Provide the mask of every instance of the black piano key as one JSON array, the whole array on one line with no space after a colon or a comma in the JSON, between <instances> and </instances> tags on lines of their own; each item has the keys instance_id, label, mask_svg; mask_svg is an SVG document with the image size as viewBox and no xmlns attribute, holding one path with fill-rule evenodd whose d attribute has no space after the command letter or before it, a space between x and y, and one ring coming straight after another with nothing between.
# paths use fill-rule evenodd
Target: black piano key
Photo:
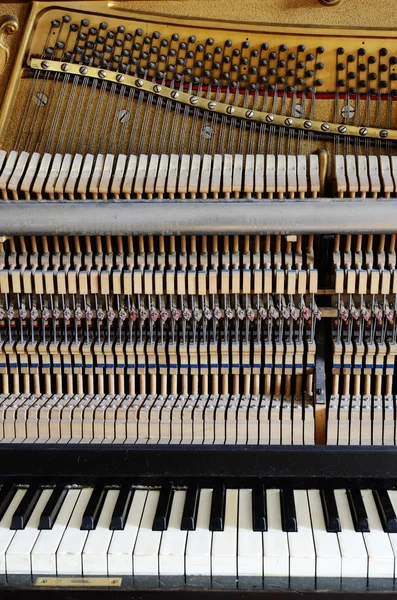
<instances>
[{"instance_id":1,"label":"black piano key","mask_svg":"<svg viewBox=\"0 0 397 600\"><path fill-rule=\"evenodd\" d=\"M355 489L347 491L348 499L353 522L356 532L370 532L369 522L365 507L360 491Z\"/></svg>"},{"instance_id":2,"label":"black piano key","mask_svg":"<svg viewBox=\"0 0 397 600\"><path fill-rule=\"evenodd\" d=\"M173 495L173 489L171 484L164 484L161 489L153 523L152 528L153 531L165 531L168 527L168 523L171 510Z\"/></svg>"},{"instance_id":3,"label":"black piano key","mask_svg":"<svg viewBox=\"0 0 397 600\"><path fill-rule=\"evenodd\" d=\"M105 499L107 490L101 485L94 486L94 488L87 505L82 518L81 530L94 530L97 524Z\"/></svg>"},{"instance_id":4,"label":"black piano key","mask_svg":"<svg viewBox=\"0 0 397 600\"><path fill-rule=\"evenodd\" d=\"M187 489L181 523L181 530L186 531L194 531L196 527L196 523L198 507L199 503L199 491L198 486L192 485Z\"/></svg>"},{"instance_id":5,"label":"black piano key","mask_svg":"<svg viewBox=\"0 0 397 600\"><path fill-rule=\"evenodd\" d=\"M210 531L223 531L224 529L225 506L226 494L225 486L219 485L213 488L213 491L210 516L210 522L209 527Z\"/></svg>"},{"instance_id":6,"label":"black piano key","mask_svg":"<svg viewBox=\"0 0 397 600\"><path fill-rule=\"evenodd\" d=\"M17 490L17 488L13 483L8 482L3 484L0 490L0 519L2 519L11 502L12 501Z\"/></svg>"},{"instance_id":7,"label":"black piano key","mask_svg":"<svg viewBox=\"0 0 397 600\"><path fill-rule=\"evenodd\" d=\"M135 491L130 485L124 485L121 489L118 497L116 503L112 516L110 526L110 530L124 530L125 526L126 520L128 516Z\"/></svg>"},{"instance_id":8,"label":"black piano key","mask_svg":"<svg viewBox=\"0 0 397 600\"><path fill-rule=\"evenodd\" d=\"M36 486L30 486L21 500L13 516L11 521L11 525L10 529L15 530L21 530L25 528L28 521L34 509L43 489Z\"/></svg>"},{"instance_id":9,"label":"black piano key","mask_svg":"<svg viewBox=\"0 0 397 600\"><path fill-rule=\"evenodd\" d=\"M397 533L397 517L392 504L388 493L386 489L378 489L373 491L374 498L383 528L386 533Z\"/></svg>"},{"instance_id":10,"label":"black piano key","mask_svg":"<svg viewBox=\"0 0 397 600\"><path fill-rule=\"evenodd\" d=\"M334 492L332 489L324 489L320 491L325 523L326 528L328 532L332 533L336 533L341 532L341 525L336 503Z\"/></svg>"},{"instance_id":11,"label":"black piano key","mask_svg":"<svg viewBox=\"0 0 397 600\"><path fill-rule=\"evenodd\" d=\"M40 517L39 524L39 530L51 530L60 510L67 493L68 489L63 485L58 485L53 491Z\"/></svg>"},{"instance_id":12,"label":"black piano key","mask_svg":"<svg viewBox=\"0 0 397 600\"><path fill-rule=\"evenodd\" d=\"M285 532L297 532L298 528L295 507L295 503L294 499L293 490L290 490L281 490L280 493L281 513L282 525L282 530Z\"/></svg>"},{"instance_id":13,"label":"black piano key","mask_svg":"<svg viewBox=\"0 0 397 600\"><path fill-rule=\"evenodd\" d=\"M253 526L253 531L267 531L267 521L266 500L265 489L263 485L259 485L253 488L252 495L252 504Z\"/></svg>"}]
</instances>

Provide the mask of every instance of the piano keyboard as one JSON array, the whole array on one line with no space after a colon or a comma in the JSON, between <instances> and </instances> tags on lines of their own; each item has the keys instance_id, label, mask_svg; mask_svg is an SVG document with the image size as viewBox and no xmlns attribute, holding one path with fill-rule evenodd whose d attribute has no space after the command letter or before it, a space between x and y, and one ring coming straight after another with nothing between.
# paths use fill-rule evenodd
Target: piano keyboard
<instances>
[{"instance_id":1,"label":"piano keyboard","mask_svg":"<svg viewBox=\"0 0 397 600\"><path fill-rule=\"evenodd\" d=\"M200 488L194 484L182 489L166 484L160 489L135 487L125 484L119 489L100 486L79 488L60 485L54 488L3 486L0 493L0 573L8 575L20 574L37 575L109 575L150 576L154 578L177 576L188 579L195 576L244 578L249 577L275 577L394 578L397 559L397 491L382 489L371 490L345 489L266 489L259 483L252 489L225 488L220 482L212 488Z\"/></svg>"}]
</instances>

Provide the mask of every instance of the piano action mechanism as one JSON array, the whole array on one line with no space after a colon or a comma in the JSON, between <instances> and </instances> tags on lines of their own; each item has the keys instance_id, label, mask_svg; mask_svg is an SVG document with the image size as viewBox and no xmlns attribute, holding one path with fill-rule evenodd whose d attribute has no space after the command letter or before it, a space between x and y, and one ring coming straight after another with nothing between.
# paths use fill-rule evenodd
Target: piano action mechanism
<instances>
[{"instance_id":1,"label":"piano action mechanism","mask_svg":"<svg viewBox=\"0 0 397 600\"><path fill-rule=\"evenodd\" d=\"M356 2L312 1L314 25L305 23L306 8L291 7L292 25L276 1L268 17L256 8L243 23L223 1L192 8L190 18L181 2L33 2L31 6L1 5L0 28L0 185L0 455L14 456L16 473L5 466L0 498L0 570L7 577L26 574L40 586L64 585L57 576L99 576L111 587L128 575L135 585L168 577L207 576L204 586L221 586L226 574L241 588L266 587L266 576L280 576L292 590L326 589L318 581L393 580L397 551L397 496L391 464L394 448L369 448L396 444L397 273L396 269L397 115L397 33L393 27L372 28L351 12ZM59 478L51 461L35 474L42 477L38 485L16 478L28 453L44 458L49 452L62 457ZM332 457L352 462L339 476L331 459L328 483L320 469ZM197 463L196 473L175 464L183 453ZM77 465L81 454L92 466L92 474ZM140 457L150 468L146 472L133 464ZM32 530L32 544L22 534L26 526ZM368 462L368 473L361 472L359 457ZM318 582L302 588L303 575ZM295 457L297 472L284 466ZM278 543L277 558L268 549ZM169 457L172 467L159 468ZM100 457L103 474L94 466ZM2 549L2 531L9 546Z\"/></svg>"}]
</instances>

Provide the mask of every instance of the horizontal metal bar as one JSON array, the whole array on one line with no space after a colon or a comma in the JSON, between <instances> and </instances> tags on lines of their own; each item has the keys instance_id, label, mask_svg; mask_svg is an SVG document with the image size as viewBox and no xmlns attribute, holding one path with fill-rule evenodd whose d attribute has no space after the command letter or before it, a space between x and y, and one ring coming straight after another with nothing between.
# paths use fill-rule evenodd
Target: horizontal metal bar
<instances>
[{"instance_id":1,"label":"horizontal metal bar","mask_svg":"<svg viewBox=\"0 0 397 600\"><path fill-rule=\"evenodd\" d=\"M102 478L110 482L116 478L210 478L214 477L233 478L254 478L261 477L271 480L287 479L292 480L326 480L332 483L343 480L366 481L392 480L397 481L397 447L376 446L371 447L283 446L273 446L165 445L112 445L1 444L0 449L0 477L49 479L66 478L73 482L81 478Z\"/></svg>"},{"instance_id":2,"label":"horizontal metal bar","mask_svg":"<svg viewBox=\"0 0 397 600\"><path fill-rule=\"evenodd\" d=\"M307 199L299 200L228 201L224 200L212 201L116 201L8 201L0 202L0 235L71 235L186 234L267 234L378 233L395 233L397 229L397 200L379 199Z\"/></svg>"}]
</instances>

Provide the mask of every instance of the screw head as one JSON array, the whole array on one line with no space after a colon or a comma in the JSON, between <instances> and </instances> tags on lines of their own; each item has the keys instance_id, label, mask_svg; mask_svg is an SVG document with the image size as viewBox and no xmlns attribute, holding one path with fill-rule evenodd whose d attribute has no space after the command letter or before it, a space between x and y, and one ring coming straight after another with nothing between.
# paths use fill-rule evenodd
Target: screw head
<instances>
[{"instance_id":1,"label":"screw head","mask_svg":"<svg viewBox=\"0 0 397 600\"><path fill-rule=\"evenodd\" d=\"M137 79L136 82L136 86L139 88L143 87L144 83L142 79Z\"/></svg>"},{"instance_id":2,"label":"screw head","mask_svg":"<svg viewBox=\"0 0 397 600\"><path fill-rule=\"evenodd\" d=\"M361 136L366 136L368 134L368 130L364 127L360 128L359 132Z\"/></svg>"},{"instance_id":3,"label":"screw head","mask_svg":"<svg viewBox=\"0 0 397 600\"><path fill-rule=\"evenodd\" d=\"M64 72L68 71L69 69L69 65L65 63L64 62L61 66L61 70Z\"/></svg>"},{"instance_id":4,"label":"screw head","mask_svg":"<svg viewBox=\"0 0 397 600\"><path fill-rule=\"evenodd\" d=\"M380 136L380 137L384 138L388 137L388 131L383 129L384 130L381 130L379 134Z\"/></svg>"},{"instance_id":5,"label":"screw head","mask_svg":"<svg viewBox=\"0 0 397 600\"><path fill-rule=\"evenodd\" d=\"M162 88L161 87L161 86L156 84L155 86L154 84L153 91L156 93L160 93Z\"/></svg>"},{"instance_id":6,"label":"screw head","mask_svg":"<svg viewBox=\"0 0 397 600\"><path fill-rule=\"evenodd\" d=\"M310 129L312 126L312 122L310 121L306 121L304 122L304 126L306 129Z\"/></svg>"},{"instance_id":7,"label":"screw head","mask_svg":"<svg viewBox=\"0 0 397 600\"><path fill-rule=\"evenodd\" d=\"M329 131L330 127L328 123L323 123L321 126L322 131Z\"/></svg>"},{"instance_id":8,"label":"screw head","mask_svg":"<svg viewBox=\"0 0 397 600\"><path fill-rule=\"evenodd\" d=\"M107 74L106 71L102 70L99 70L98 75L101 79L102 79L106 78Z\"/></svg>"},{"instance_id":9,"label":"screw head","mask_svg":"<svg viewBox=\"0 0 397 600\"><path fill-rule=\"evenodd\" d=\"M210 110L214 110L216 107L216 102L212 101L208 103L208 107Z\"/></svg>"},{"instance_id":10,"label":"screw head","mask_svg":"<svg viewBox=\"0 0 397 600\"><path fill-rule=\"evenodd\" d=\"M80 74L81 74L85 75L88 71L88 68L84 66L82 66L82 68L81 66L79 70Z\"/></svg>"},{"instance_id":11,"label":"screw head","mask_svg":"<svg viewBox=\"0 0 397 600\"><path fill-rule=\"evenodd\" d=\"M270 114L269 113L266 117L266 121L269 123L272 123L274 120L274 116Z\"/></svg>"},{"instance_id":12,"label":"screw head","mask_svg":"<svg viewBox=\"0 0 397 600\"><path fill-rule=\"evenodd\" d=\"M190 103L194 105L198 103L198 96L191 96L190 99Z\"/></svg>"},{"instance_id":13,"label":"screw head","mask_svg":"<svg viewBox=\"0 0 397 600\"><path fill-rule=\"evenodd\" d=\"M226 109L227 114L231 115L232 114L233 114L235 109L234 108L233 106L228 106Z\"/></svg>"},{"instance_id":14,"label":"screw head","mask_svg":"<svg viewBox=\"0 0 397 600\"><path fill-rule=\"evenodd\" d=\"M118 74L116 77L116 81L120 83L124 81L124 76L122 74Z\"/></svg>"},{"instance_id":15,"label":"screw head","mask_svg":"<svg viewBox=\"0 0 397 600\"><path fill-rule=\"evenodd\" d=\"M47 61L43 61L41 62L41 66L44 70L45 69L49 68L49 63Z\"/></svg>"},{"instance_id":16,"label":"screw head","mask_svg":"<svg viewBox=\"0 0 397 600\"><path fill-rule=\"evenodd\" d=\"M344 125L340 125L338 128L338 132L342 134L346 133L347 129L348 128Z\"/></svg>"},{"instance_id":17,"label":"screw head","mask_svg":"<svg viewBox=\"0 0 397 600\"><path fill-rule=\"evenodd\" d=\"M286 118L284 122L285 125L288 126L292 126L293 122L294 121L290 118Z\"/></svg>"},{"instance_id":18,"label":"screw head","mask_svg":"<svg viewBox=\"0 0 397 600\"><path fill-rule=\"evenodd\" d=\"M175 90L171 92L171 96L173 99L177 99L179 96L179 92Z\"/></svg>"},{"instance_id":19,"label":"screw head","mask_svg":"<svg viewBox=\"0 0 397 600\"><path fill-rule=\"evenodd\" d=\"M246 110L245 116L250 119L251 118L253 118L254 114L252 110L248 110L247 112Z\"/></svg>"}]
</instances>

